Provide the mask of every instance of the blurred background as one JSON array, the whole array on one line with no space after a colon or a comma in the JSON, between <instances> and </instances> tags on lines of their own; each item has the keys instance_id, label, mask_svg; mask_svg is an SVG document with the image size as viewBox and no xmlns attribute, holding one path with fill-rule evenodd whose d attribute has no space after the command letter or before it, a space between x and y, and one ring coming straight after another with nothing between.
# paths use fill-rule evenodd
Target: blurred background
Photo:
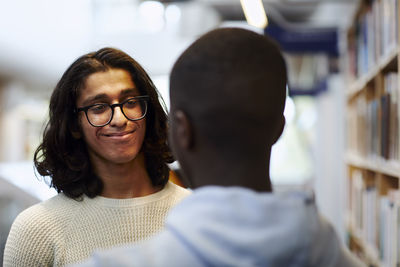
<instances>
[{"instance_id":1,"label":"blurred background","mask_svg":"<svg viewBox=\"0 0 400 267\"><path fill-rule=\"evenodd\" d=\"M268 19L268 27L255 27L248 24L239 0L171 0L157 1L135 0L0 0L0 259L1 263L4 245L11 223L20 211L33 204L47 199L57 193L46 184L46 178L35 176L32 160L34 151L39 144L47 117L49 98L56 83L68 66L79 56L105 46L111 46L124 50L139 62L151 76L169 107L168 74L178 55L195 39L212 28L233 26L247 28L262 34L268 34L279 42L285 54L289 70L288 98L285 113L287 124L283 135L274 148L271 163L271 175L276 191L294 187L314 189L322 213L331 220L340 234L344 236L343 216L344 194L344 86L345 80L340 56L344 50L344 32L353 17L358 0L262 0Z\"/></svg>"}]
</instances>

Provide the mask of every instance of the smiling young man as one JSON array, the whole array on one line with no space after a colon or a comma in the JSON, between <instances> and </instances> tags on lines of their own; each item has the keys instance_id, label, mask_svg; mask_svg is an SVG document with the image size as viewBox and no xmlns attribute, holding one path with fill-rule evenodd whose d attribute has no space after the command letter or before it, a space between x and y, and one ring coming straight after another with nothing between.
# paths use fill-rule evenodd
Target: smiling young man
<instances>
[{"instance_id":1,"label":"smiling young man","mask_svg":"<svg viewBox=\"0 0 400 267\"><path fill-rule=\"evenodd\" d=\"M58 191L58 195L44 202L31 207L20 214L14 222L6 243L3 266L7 267L42 266L63 266L81 261L90 256L92 251L144 240L161 230L166 215L170 209L190 192L169 182L169 169L167 164L173 160L167 141L167 118L154 85L144 69L132 58L120 50L109 48L105 48L78 58L66 71L58 83L51 97L49 112L50 117L43 136L43 140L34 157L35 166L40 175L50 177L50 185Z\"/></svg>"},{"instance_id":2,"label":"smiling young man","mask_svg":"<svg viewBox=\"0 0 400 267\"><path fill-rule=\"evenodd\" d=\"M145 109L144 105L140 105L140 101L145 103L147 96L141 96L128 71L121 69L112 69L105 72L98 72L90 75L86 80L85 87L80 94L77 100L81 130L76 136L81 134L85 141L90 159L96 173L100 173L103 183L102 196L113 198L127 198L145 196L161 189L153 186L146 170L144 156L140 151L145 137L146 127L146 120L141 111ZM92 123L91 118L104 118L100 125L106 123L113 115L108 127L96 127L95 123L99 124L98 120ZM113 105L120 103L125 103L121 106L115 106L111 108L97 103L107 103ZM129 115L135 116L135 120L129 120Z\"/></svg>"}]
</instances>

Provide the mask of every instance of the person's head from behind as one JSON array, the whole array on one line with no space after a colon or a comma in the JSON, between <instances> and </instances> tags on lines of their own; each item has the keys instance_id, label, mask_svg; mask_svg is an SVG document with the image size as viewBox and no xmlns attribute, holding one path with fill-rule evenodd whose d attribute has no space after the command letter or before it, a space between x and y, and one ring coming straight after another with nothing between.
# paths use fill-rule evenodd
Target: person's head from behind
<instances>
[{"instance_id":1,"label":"person's head from behind","mask_svg":"<svg viewBox=\"0 0 400 267\"><path fill-rule=\"evenodd\" d=\"M238 166L260 168L266 173L265 180L269 178L269 160L271 147L281 135L285 122L283 114L286 96L286 66L278 46L269 38L247 30L236 28L222 28L207 33L194 42L177 60L170 75L171 125L170 137L171 147L182 168L184 174L194 188L204 185L240 185L245 183L230 180L229 174L224 176L224 170L239 170ZM218 175L204 175L207 171Z\"/></svg>"},{"instance_id":2,"label":"person's head from behind","mask_svg":"<svg viewBox=\"0 0 400 267\"><path fill-rule=\"evenodd\" d=\"M59 192L64 192L67 196L75 198L85 194L90 197L94 197L102 192L103 184L95 169L95 162L102 162L120 164L134 162L135 158L140 158L147 171L153 186L164 186L168 180L169 170L167 163L172 162L172 156L167 143L167 117L159 101L157 90L146 72L137 62L124 52L113 48L104 48L94 52L86 54L77 59L65 72L55 88L50 100L49 113L49 120L43 136L43 141L36 151L34 157L35 166L40 175L51 177L51 185Z\"/></svg>"}]
</instances>

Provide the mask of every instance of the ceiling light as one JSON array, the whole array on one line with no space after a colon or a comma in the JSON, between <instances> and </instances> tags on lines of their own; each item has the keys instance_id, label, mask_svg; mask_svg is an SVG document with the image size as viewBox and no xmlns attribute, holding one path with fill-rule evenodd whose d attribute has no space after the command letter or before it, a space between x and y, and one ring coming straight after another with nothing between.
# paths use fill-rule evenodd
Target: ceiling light
<instances>
[{"instance_id":1,"label":"ceiling light","mask_svg":"<svg viewBox=\"0 0 400 267\"><path fill-rule=\"evenodd\" d=\"M265 28L268 24L267 16L266 15L263 4L261 0L240 0L247 22L249 25L254 26L260 28Z\"/></svg>"}]
</instances>

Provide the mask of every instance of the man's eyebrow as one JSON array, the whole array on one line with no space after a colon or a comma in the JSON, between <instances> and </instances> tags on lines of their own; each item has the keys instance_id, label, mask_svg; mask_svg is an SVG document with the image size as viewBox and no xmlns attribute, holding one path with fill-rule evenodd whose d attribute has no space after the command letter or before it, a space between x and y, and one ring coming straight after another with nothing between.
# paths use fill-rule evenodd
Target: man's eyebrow
<instances>
[{"instance_id":1,"label":"man's eyebrow","mask_svg":"<svg viewBox=\"0 0 400 267\"><path fill-rule=\"evenodd\" d=\"M128 88L126 89L125 89L120 92L120 96L124 96L133 94L137 94L139 95L140 93L138 89L136 88Z\"/></svg>"},{"instance_id":2,"label":"man's eyebrow","mask_svg":"<svg viewBox=\"0 0 400 267\"><path fill-rule=\"evenodd\" d=\"M83 102L82 105L83 106L89 105L99 100L107 100L108 98L109 97L105 94L100 94L90 97Z\"/></svg>"},{"instance_id":3,"label":"man's eyebrow","mask_svg":"<svg viewBox=\"0 0 400 267\"><path fill-rule=\"evenodd\" d=\"M82 106L85 106L93 104L97 101L102 100L104 101L109 99L109 97L107 94L103 93L90 97L84 101L83 100ZM139 90L135 88L129 88L121 90L120 95L121 96L123 97L127 95L139 95Z\"/></svg>"}]
</instances>

